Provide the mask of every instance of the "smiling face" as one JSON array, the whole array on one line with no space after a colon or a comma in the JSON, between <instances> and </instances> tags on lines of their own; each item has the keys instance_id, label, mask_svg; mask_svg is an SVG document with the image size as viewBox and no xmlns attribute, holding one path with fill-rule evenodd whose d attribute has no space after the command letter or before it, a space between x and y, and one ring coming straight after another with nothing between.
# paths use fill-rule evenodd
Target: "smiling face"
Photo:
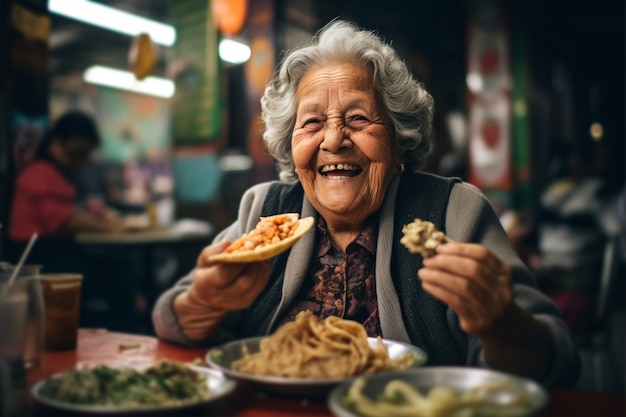
<instances>
[{"instance_id":1,"label":"smiling face","mask_svg":"<svg viewBox=\"0 0 626 417\"><path fill-rule=\"evenodd\" d=\"M295 126L292 137L292 153L297 173L306 194L313 206L326 220L330 230L360 230L363 221L381 206L388 186L400 162L399 152L393 138L393 130L378 102L373 87L371 74L359 65L348 63L338 63L313 68L301 79L297 93L297 112Z\"/></svg>"}]
</instances>

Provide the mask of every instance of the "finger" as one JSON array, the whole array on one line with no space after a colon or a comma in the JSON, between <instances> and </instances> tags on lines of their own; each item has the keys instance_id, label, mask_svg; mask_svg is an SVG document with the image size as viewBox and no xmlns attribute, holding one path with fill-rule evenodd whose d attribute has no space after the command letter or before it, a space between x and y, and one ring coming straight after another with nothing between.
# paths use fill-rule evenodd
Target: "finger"
<instances>
[{"instance_id":1,"label":"finger","mask_svg":"<svg viewBox=\"0 0 626 417\"><path fill-rule=\"evenodd\" d=\"M418 272L418 276L422 282L424 289L428 288L436 291L437 298L449 305L456 304L457 298L460 303L490 303L493 296L491 290L482 285L482 282L475 282L464 277L433 269L422 268ZM445 299L438 298L445 294L450 295Z\"/></svg>"},{"instance_id":2,"label":"finger","mask_svg":"<svg viewBox=\"0 0 626 417\"><path fill-rule=\"evenodd\" d=\"M255 291L261 289L265 286L266 279L269 275L269 271L270 261L260 261L262 262L257 262L245 264L245 267L237 278L227 287L225 289L235 294L239 294L243 295L248 293L248 291Z\"/></svg>"},{"instance_id":3,"label":"finger","mask_svg":"<svg viewBox=\"0 0 626 417\"><path fill-rule=\"evenodd\" d=\"M458 315L461 328L468 333L473 334L479 334L491 327L494 322L501 314L505 307L504 303L488 301L484 301L479 298L465 297L457 293L449 291L446 287L439 286L432 283L423 281L423 287L425 291L450 307Z\"/></svg>"},{"instance_id":4,"label":"finger","mask_svg":"<svg viewBox=\"0 0 626 417\"><path fill-rule=\"evenodd\" d=\"M232 310L246 308L252 303L261 292L265 286L269 277L269 261L259 262L261 263L249 264L247 268L243 270L231 284L222 288L210 288L208 296L211 300L212 304L227 310Z\"/></svg>"},{"instance_id":5,"label":"finger","mask_svg":"<svg viewBox=\"0 0 626 417\"><path fill-rule=\"evenodd\" d=\"M225 248L230 245L230 241L226 240L221 242L209 245L202 250L197 260L197 267L204 267L210 265L214 263L208 261L209 256L215 254L223 252Z\"/></svg>"},{"instance_id":6,"label":"finger","mask_svg":"<svg viewBox=\"0 0 626 417\"><path fill-rule=\"evenodd\" d=\"M511 270L509 266L504 263L499 271L488 271L470 260L468 265L462 265L469 260L464 257L462 261L458 261L461 266L460 270L453 268L434 268L426 267L419 270L417 275L435 285L444 286L450 291L462 293L477 300L482 303L487 303L493 305L498 305L506 303L512 299L513 289L512 285ZM454 262L444 259L442 264L451 266ZM456 272L450 272L451 269Z\"/></svg>"},{"instance_id":7,"label":"finger","mask_svg":"<svg viewBox=\"0 0 626 417\"><path fill-rule=\"evenodd\" d=\"M434 268L443 270L466 277L466 278L482 282L482 285L488 287L499 284L501 280L510 281L510 269L507 265L503 263L486 248L480 245L472 244L445 244L453 248L442 249L434 256L424 260L424 266L428 268Z\"/></svg>"},{"instance_id":8,"label":"finger","mask_svg":"<svg viewBox=\"0 0 626 417\"><path fill-rule=\"evenodd\" d=\"M459 281L459 285L469 285L469 283L482 289L487 292L491 291L494 286L498 285L497 276L493 271L490 271L482 265L471 259L462 257L445 255L437 255L424 262L424 267L420 271L424 270L423 274L428 274L423 276L430 276L427 271L437 272L444 276L456 277Z\"/></svg>"},{"instance_id":9,"label":"finger","mask_svg":"<svg viewBox=\"0 0 626 417\"><path fill-rule=\"evenodd\" d=\"M489 249L482 245L473 243L447 243L449 244L439 245L437 249L437 254L441 254L452 255L472 259L490 270L496 271L500 270L502 263L497 257L493 255Z\"/></svg>"},{"instance_id":10,"label":"finger","mask_svg":"<svg viewBox=\"0 0 626 417\"><path fill-rule=\"evenodd\" d=\"M221 289L230 286L239 276L245 268L245 264L233 264L211 263L210 266L198 267L194 272L194 284L201 288L204 291L210 288L216 288Z\"/></svg>"},{"instance_id":11,"label":"finger","mask_svg":"<svg viewBox=\"0 0 626 417\"><path fill-rule=\"evenodd\" d=\"M462 313L468 310L474 304L471 300L460 295L458 293L452 292L443 287L426 282L423 282L423 289L435 298L452 308L459 316L463 315Z\"/></svg>"},{"instance_id":12,"label":"finger","mask_svg":"<svg viewBox=\"0 0 626 417\"><path fill-rule=\"evenodd\" d=\"M270 261L264 261L255 264L254 273L250 275L249 282L246 288L242 288L241 296L246 298L250 298L250 303L262 292L266 285L269 279Z\"/></svg>"},{"instance_id":13,"label":"finger","mask_svg":"<svg viewBox=\"0 0 626 417\"><path fill-rule=\"evenodd\" d=\"M247 288L249 284L257 280L257 276L267 275L269 270L269 261L249 263L217 263L209 268L197 269L194 283L202 281L207 290L217 290L220 292L230 292L234 294L240 292L242 288Z\"/></svg>"}]
</instances>

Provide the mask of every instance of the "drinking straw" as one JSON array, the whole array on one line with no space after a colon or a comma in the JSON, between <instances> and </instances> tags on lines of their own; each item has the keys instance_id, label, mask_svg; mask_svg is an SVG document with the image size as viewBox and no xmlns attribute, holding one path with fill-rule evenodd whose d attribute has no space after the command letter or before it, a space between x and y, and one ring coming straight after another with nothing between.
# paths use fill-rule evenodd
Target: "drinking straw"
<instances>
[{"instance_id":1,"label":"drinking straw","mask_svg":"<svg viewBox=\"0 0 626 417\"><path fill-rule=\"evenodd\" d=\"M12 274L7 284L7 288L14 282L20 271L34 243L38 236L35 232L31 237L31 238L20 259L18 263L14 269Z\"/></svg>"}]
</instances>

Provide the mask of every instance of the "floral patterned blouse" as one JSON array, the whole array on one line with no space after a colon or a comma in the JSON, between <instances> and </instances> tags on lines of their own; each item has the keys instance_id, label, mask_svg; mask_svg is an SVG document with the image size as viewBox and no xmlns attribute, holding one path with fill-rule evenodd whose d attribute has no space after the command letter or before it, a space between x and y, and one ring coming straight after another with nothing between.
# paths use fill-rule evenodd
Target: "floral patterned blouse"
<instances>
[{"instance_id":1,"label":"floral patterned blouse","mask_svg":"<svg viewBox=\"0 0 626 417\"><path fill-rule=\"evenodd\" d=\"M348 245L345 254L334 244L330 238L325 220L320 216L317 226L318 237L317 250L306 279L291 307L285 313L278 324L279 326L294 319L298 312L309 309L317 316L323 319L332 315L362 323L370 337L382 335L379 321L375 281L375 260L378 216L371 216L366 222L365 227L355 240Z\"/></svg>"}]
</instances>

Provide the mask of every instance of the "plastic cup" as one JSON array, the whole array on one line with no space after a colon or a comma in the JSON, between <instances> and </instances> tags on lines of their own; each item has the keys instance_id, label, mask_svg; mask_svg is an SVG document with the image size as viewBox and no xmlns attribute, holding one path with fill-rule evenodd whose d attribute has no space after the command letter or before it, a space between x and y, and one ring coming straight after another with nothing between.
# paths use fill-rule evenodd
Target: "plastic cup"
<instances>
[{"instance_id":1,"label":"plastic cup","mask_svg":"<svg viewBox=\"0 0 626 417\"><path fill-rule=\"evenodd\" d=\"M15 282L24 281L26 286L27 296L27 308L26 325L25 344L23 352L24 365L28 368L39 366L44 349L44 319L43 300L39 277L41 265L23 265ZM6 285L13 271L12 268L4 271L0 271L0 286Z\"/></svg>"},{"instance_id":2,"label":"plastic cup","mask_svg":"<svg viewBox=\"0 0 626 417\"><path fill-rule=\"evenodd\" d=\"M26 329L29 293L27 280L17 280L12 285L0 284L0 416L14 416L25 415L27 399L26 369L24 365L24 349L26 337Z\"/></svg>"},{"instance_id":3,"label":"plastic cup","mask_svg":"<svg viewBox=\"0 0 626 417\"><path fill-rule=\"evenodd\" d=\"M11 357L22 356L24 350L26 334L26 327L28 307L28 281L17 280L12 285L0 284L0 356L5 357Z\"/></svg>"},{"instance_id":4,"label":"plastic cup","mask_svg":"<svg viewBox=\"0 0 626 417\"><path fill-rule=\"evenodd\" d=\"M80 313L81 290L83 275L74 273L56 273L54 274L41 274L40 279L43 296L45 316L45 350L50 351L72 350L76 348Z\"/></svg>"}]
</instances>

